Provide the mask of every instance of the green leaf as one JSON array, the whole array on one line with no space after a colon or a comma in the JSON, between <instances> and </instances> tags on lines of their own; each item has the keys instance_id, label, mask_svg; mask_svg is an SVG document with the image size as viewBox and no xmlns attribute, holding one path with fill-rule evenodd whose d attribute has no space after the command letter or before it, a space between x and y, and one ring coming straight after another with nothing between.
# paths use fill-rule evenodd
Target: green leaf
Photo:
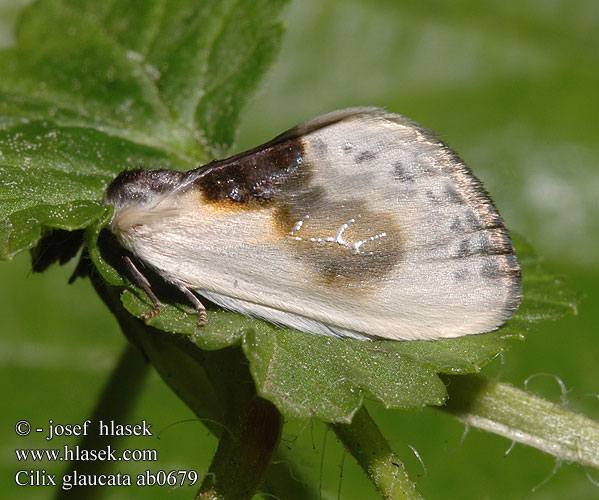
<instances>
[{"instance_id":1,"label":"green leaf","mask_svg":"<svg viewBox=\"0 0 599 500\"><path fill-rule=\"evenodd\" d=\"M38 243L44 227L71 230L86 228L87 253L108 283L119 286L126 284L117 261L95 244L110 215L101 202L105 187L121 169L142 165L147 168L188 168L231 145L238 114L277 48L282 28L271 20L285 2L204 2L199 8L195 2L105 2L43 0L29 7L20 24L16 47L0 53L0 94L0 170L3 179L0 188L0 256L7 258ZM519 311L503 329L486 334L439 341L385 341L365 342L308 335L230 313L210 312L208 326L201 330L184 297L168 296L163 311L149 322L162 330L188 334L201 348L213 350L241 342L260 393L288 415L301 418L317 417L330 422L349 422L367 396L393 408L443 404L447 392L437 373L473 373L508 346L508 339L522 337L537 320L558 317L575 307L575 301L559 282L545 274L527 245L518 243L523 270L525 299ZM138 317L153 308L144 293L130 286L120 297L127 311ZM131 20L121 13L135 7L140 19ZM140 37L132 36L133 24Z\"/></svg>"},{"instance_id":2,"label":"green leaf","mask_svg":"<svg viewBox=\"0 0 599 500\"><path fill-rule=\"evenodd\" d=\"M36 245L46 228L74 230L90 226L104 215L103 194L108 183L122 170L137 167L187 169L211 158L214 151L221 153L231 146L240 112L279 47L282 29L276 18L286 0L250 2L181 0L176 2L166 0L107 2L59 0L40 0L24 10L16 35L17 45L0 53L0 258L7 259Z\"/></svg>"},{"instance_id":3,"label":"green leaf","mask_svg":"<svg viewBox=\"0 0 599 500\"><path fill-rule=\"evenodd\" d=\"M194 342L203 349L212 350L220 349L237 343L242 339L244 318L238 314L225 311L207 311L207 326L201 329L198 325L198 317L191 305L172 304L174 305L165 305L164 311L146 322L147 324L163 331L190 334ZM148 311L147 297L138 288L124 291L121 296L121 300L126 310L135 316L140 317L143 313Z\"/></svg>"}]
</instances>

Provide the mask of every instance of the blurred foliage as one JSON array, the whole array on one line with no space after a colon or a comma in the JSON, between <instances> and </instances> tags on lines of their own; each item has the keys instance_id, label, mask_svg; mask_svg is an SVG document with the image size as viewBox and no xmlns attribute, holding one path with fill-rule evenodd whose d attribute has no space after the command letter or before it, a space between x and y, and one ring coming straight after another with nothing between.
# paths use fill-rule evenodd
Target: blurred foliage
<instances>
[{"instance_id":1,"label":"blurred foliage","mask_svg":"<svg viewBox=\"0 0 599 500\"><path fill-rule=\"evenodd\" d=\"M324 111L354 105L375 104L410 117L439 132L461 155L488 187L509 227L525 235L553 271L567 276L569 286L587 295L578 315L547 326L510 351L503 364L493 363L486 372L518 385L531 374L550 372L565 381L571 407L596 418L599 414L596 334L599 317L599 196L599 125L596 119L599 58L599 4L593 0L512 2L370 1L296 0L286 15L288 30L280 59L247 115L237 149L243 150L269 138L293 124ZM12 429L16 420L27 417L41 425L48 420L76 424L86 419L123 342L115 322L84 280L65 286L72 268L53 268L45 275L32 275L25 254L9 264L2 262L0 288L3 317L0 350L2 390L8 395L1 421L4 431L2 489L9 497L50 498L45 489L16 489L13 479L18 466L13 448L39 445L39 437L19 438ZM462 425L428 409L420 412L385 411L373 404L370 409L410 471L420 470L407 445L416 447L429 473L416 479L424 498L555 499L594 499L599 493L580 468L564 465L549 481L533 491L552 472L554 459L518 445L504 458L509 443L500 437L473 432L461 442ZM323 497L336 497L342 462L341 498L377 498L371 487L323 427L290 424L283 444L302 457L316 485L322 475ZM159 449L157 468L206 470L215 442L199 423L187 422L168 428L158 440L130 439L125 446ZM150 417L156 431L192 415L157 377L152 377L135 412L139 420ZM9 45L15 1L0 2L0 43ZM109 491L107 498L163 498L165 491L158 489ZM554 381L538 378L528 387L556 401L561 395ZM61 464L43 464L49 472L61 472ZM128 464L120 470L139 473L139 464ZM174 490L172 496L179 499L182 490Z\"/></svg>"}]
</instances>

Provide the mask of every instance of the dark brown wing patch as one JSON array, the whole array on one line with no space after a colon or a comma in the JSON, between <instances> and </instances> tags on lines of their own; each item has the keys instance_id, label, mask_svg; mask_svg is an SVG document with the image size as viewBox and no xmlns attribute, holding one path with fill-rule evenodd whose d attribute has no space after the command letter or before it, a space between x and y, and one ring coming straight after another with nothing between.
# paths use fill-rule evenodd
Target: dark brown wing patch
<instances>
[{"instance_id":1,"label":"dark brown wing patch","mask_svg":"<svg viewBox=\"0 0 599 500\"><path fill-rule=\"evenodd\" d=\"M276 143L259 150L254 151L251 155L240 155L225 160L213 162L204 167L203 174L194 182L200 189L205 203L215 203L230 202L235 205L230 208L245 208L266 203L275 199L276 194L287 181L298 175L302 164L304 152L300 140L296 139L291 139L280 143Z\"/></svg>"}]
</instances>

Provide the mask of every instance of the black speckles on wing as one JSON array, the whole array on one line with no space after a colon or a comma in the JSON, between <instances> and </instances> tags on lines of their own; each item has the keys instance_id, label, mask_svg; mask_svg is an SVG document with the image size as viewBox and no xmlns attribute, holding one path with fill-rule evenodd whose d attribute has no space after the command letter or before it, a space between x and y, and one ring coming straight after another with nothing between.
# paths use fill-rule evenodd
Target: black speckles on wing
<instances>
[{"instance_id":1,"label":"black speckles on wing","mask_svg":"<svg viewBox=\"0 0 599 500\"><path fill-rule=\"evenodd\" d=\"M405 166L403 162L397 162L393 165L393 169L394 177L401 183L413 183L415 179L415 175Z\"/></svg>"},{"instance_id":2,"label":"black speckles on wing","mask_svg":"<svg viewBox=\"0 0 599 500\"><path fill-rule=\"evenodd\" d=\"M503 273L499 265L495 261L491 260L487 260L482 266L480 274L483 278L490 280L495 280L501 278Z\"/></svg>"},{"instance_id":3,"label":"black speckles on wing","mask_svg":"<svg viewBox=\"0 0 599 500\"><path fill-rule=\"evenodd\" d=\"M447 182L444 187L443 194L444 192L444 198L451 203L458 205L462 205L465 204L465 201L461 194L455 189L456 188Z\"/></svg>"},{"instance_id":4,"label":"black speckles on wing","mask_svg":"<svg viewBox=\"0 0 599 500\"><path fill-rule=\"evenodd\" d=\"M454 258L463 259L477 255L502 255L513 254L514 250L511 241L503 228L493 228L495 229L482 230L469 233L464 233L459 236L457 245L457 249L454 253Z\"/></svg>"},{"instance_id":5,"label":"black speckles on wing","mask_svg":"<svg viewBox=\"0 0 599 500\"><path fill-rule=\"evenodd\" d=\"M354 161L358 164L362 164L364 163L373 161L377 156L376 152L367 150L359 152L354 158Z\"/></svg>"}]
</instances>

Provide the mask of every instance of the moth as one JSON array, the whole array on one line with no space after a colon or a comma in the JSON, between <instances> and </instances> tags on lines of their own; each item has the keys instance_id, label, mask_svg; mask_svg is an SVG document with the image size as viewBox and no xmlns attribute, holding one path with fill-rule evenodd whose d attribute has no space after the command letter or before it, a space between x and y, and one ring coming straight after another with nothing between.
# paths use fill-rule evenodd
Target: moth
<instances>
[{"instance_id":1,"label":"moth","mask_svg":"<svg viewBox=\"0 0 599 500\"><path fill-rule=\"evenodd\" d=\"M207 320L200 296L226 309L310 333L361 339L440 339L490 331L499 327L513 315L521 300L521 271L510 237L489 195L458 155L433 132L404 117L375 107L359 107L335 111L308 121L251 150L183 172L167 170L132 170L122 172L107 188L104 201L115 208L109 227L121 244L139 260L185 294L200 312L200 325ZM154 310L145 315L146 319L160 311L160 304L142 273L128 258L130 272L154 302Z\"/></svg>"}]
</instances>

